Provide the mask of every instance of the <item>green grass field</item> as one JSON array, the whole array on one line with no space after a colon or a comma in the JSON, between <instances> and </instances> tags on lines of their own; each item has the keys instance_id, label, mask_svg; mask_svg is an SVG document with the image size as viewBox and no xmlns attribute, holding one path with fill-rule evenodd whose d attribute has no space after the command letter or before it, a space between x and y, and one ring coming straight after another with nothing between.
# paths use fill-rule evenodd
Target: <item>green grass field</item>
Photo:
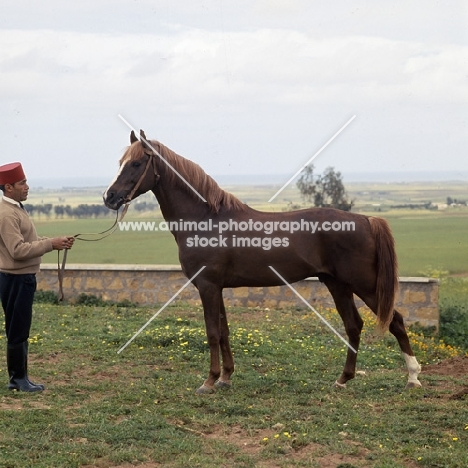
<instances>
[{"instance_id":1,"label":"green grass field","mask_svg":"<svg viewBox=\"0 0 468 468\"><path fill-rule=\"evenodd\" d=\"M463 216L452 216L448 214L441 216L434 215L430 217L387 217L395 237L396 246L400 269L400 274L407 276L427 276L434 275L437 271L452 275L468 274L468 209Z\"/></svg>"},{"instance_id":2,"label":"green grass field","mask_svg":"<svg viewBox=\"0 0 468 468\"><path fill-rule=\"evenodd\" d=\"M403 468L432 467L465 468L468 464L468 413L466 403L466 376L436 374L427 369L419 376L424 388L405 391L406 371L394 337L374 334L375 319L364 313L365 325L358 362L359 375L342 390L331 386L343 368L346 349L311 312L299 309L266 310L260 309L228 309L236 368L231 389L207 396L195 395L195 390L205 378L208 370L208 357L202 310L180 304L168 307L121 355L116 353L156 311L148 308L79 306L36 304L30 343L30 375L32 380L46 384L46 391L40 394L27 394L7 391L5 364L0 366L0 422L0 468L127 468L140 465L146 468L167 467L302 468ZM420 362L426 366L444 359L461 359L461 352L429 337L410 332L411 343ZM328 322L340 330L342 326L335 310L320 310Z\"/></svg>"},{"instance_id":3,"label":"green grass field","mask_svg":"<svg viewBox=\"0 0 468 468\"><path fill-rule=\"evenodd\" d=\"M68 255L68 262L73 263L139 264L178 264L177 247L173 237L169 232L122 232L118 230L110 236L97 242L77 241ZM100 232L113 225L113 219L100 219L98 220L64 220L36 221L36 227L39 235L47 236L62 235L73 235L83 232L83 238L94 239L100 236L86 235L86 233ZM57 252L52 252L43 256L43 263L57 263ZM148 220L153 219L154 214L148 214ZM126 220L132 220L129 216Z\"/></svg>"}]
</instances>

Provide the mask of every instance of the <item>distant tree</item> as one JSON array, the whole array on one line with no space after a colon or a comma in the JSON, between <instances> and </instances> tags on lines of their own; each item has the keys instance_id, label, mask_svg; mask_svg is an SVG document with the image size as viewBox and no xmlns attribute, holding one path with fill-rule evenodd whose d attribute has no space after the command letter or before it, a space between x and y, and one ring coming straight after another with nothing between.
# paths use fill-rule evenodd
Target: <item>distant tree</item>
<instances>
[{"instance_id":1,"label":"distant tree","mask_svg":"<svg viewBox=\"0 0 468 468\"><path fill-rule=\"evenodd\" d=\"M65 211L63 206L61 205L57 205L54 207L54 211L56 215L56 218L63 218Z\"/></svg>"},{"instance_id":2,"label":"distant tree","mask_svg":"<svg viewBox=\"0 0 468 468\"><path fill-rule=\"evenodd\" d=\"M314 165L307 165L303 171L296 184L301 194L301 196L305 202L315 202L315 198L317 187L314 181Z\"/></svg>"},{"instance_id":3,"label":"distant tree","mask_svg":"<svg viewBox=\"0 0 468 468\"><path fill-rule=\"evenodd\" d=\"M133 207L135 210L140 212L151 211L155 210L158 206L157 204L153 203L149 203L145 201L141 202L140 202L133 205Z\"/></svg>"},{"instance_id":4,"label":"distant tree","mask_svg":"<svg viewBox=\"0 0 468 468\"><path fill-rule=\"evenodd\" d=\"M465 200L459 200L455 198L448 196L447 199L447 205L462 205L467 206L467 201Z\"/></svg>"},{"instance_id":5,"label":"distant tree","mask_svg":"<svg viewBox=\"0 0 468 468\"><path fill-rule=\"evenodd\" d=\"M39 216L44 213L47 217L49 217L52 209L52 204L38 204L40 205L25 204L24 207L27 212L32 216L36 214Z\"/></svg>"},{"instance_id":6,"label":"distant tree","mask_svg":"<svg viewBox=\"0 0 468 468\"><path fill-rule=\"evenodd\" d=\"M30 216L33 216L36 209L35 205L29 204L23 204L24 208Z\"/></svg>"},{"instance_id":7,"label":"distant tree","mask_svg":"<svg viewBox=\"0 0 468 468\"><path fill-rule=\"evenodd\" d=\"M70 205L66 205L64 208L64 210L65 212L68 217L72 217L73 215L73 210L71 206Z\"/></svg>"},{"instance_id":8,"label":"distant tree","mask_svg":"<svg viewBox=\"0 0 468 468\"><path fill-rule=\"evenodd\" d=\"M340 172L335 172L334 168L328 166L323 175L319 175L314 179L314 165L308 165L304 170L297 182L297 186L305 202L313 203L317 207L323 207L327 206L337 208L346 211L350 211L354 203L353 201L349 201L346 192L344 185L342 181L342 176Z\"/></svg>"},{"instance_id":9,"label":"distant tree","mask_svg":"<svg viewBox=\"0 0 468 468\"><path fill-rule=\"evenodd\" d=\"M49 217L52 209L52 204L41 204L43 205L39 205L39 212L44 214L48 217Z\"/></svg>"}]
</instances>

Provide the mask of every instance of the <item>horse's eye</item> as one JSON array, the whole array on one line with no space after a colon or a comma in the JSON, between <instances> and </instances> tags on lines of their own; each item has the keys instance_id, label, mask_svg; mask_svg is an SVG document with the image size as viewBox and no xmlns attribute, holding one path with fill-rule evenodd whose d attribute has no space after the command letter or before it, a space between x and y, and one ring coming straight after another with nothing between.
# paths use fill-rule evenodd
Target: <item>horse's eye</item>
<instances>
[{"instance_id":1,"label":"horse's eye","mask_svg":"<svg viewBox=\"0 0 468 468\"><path fill-rule=\"evenodd\" d=\"M136 168L140 167L141 163L138 161L133 161L132 163L132 167Z\"/></svg>"}]
</instances>

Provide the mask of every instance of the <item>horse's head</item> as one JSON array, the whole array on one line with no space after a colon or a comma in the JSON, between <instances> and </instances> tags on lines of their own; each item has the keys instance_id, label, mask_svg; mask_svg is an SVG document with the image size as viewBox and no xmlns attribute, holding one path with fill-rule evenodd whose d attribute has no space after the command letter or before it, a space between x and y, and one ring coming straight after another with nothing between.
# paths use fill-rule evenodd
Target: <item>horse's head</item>
<instances>
[{"instance_id":1,"label":"horse's head","mask_svg":"<svg viewBox=\"0 0 468 468\"><path fill-rule=\"evenodd\" d=\"M103 198L105 205L109 208L116 210L123 204L128 202L153 188L157 180L158 176L154 159L155 155L150 143L148 141L143 130L140 130L140 140L137 139L133 130L130 136L130 145L124 154L120 161L120 166L118 174L104 193Z\"/></svg>"}]
</instances>

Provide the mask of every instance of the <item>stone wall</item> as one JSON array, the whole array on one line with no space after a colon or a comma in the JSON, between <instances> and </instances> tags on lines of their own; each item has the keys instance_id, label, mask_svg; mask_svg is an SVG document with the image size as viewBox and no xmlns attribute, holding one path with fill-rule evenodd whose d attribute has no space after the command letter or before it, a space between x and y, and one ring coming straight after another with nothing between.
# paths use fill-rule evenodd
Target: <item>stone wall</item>
<instances>
[{"instance_id":1,"label":"stone wall","mask_svg":"<svg viewBox=\"0 0 468 468\"><path fill-rule=\"evenodd\" d=\"M71 264L66 267L63 283L65 299L71 301L82 293L96 296L106 300L118 302L126 300L143 305L163 304L173 297L187 281L179 266L137 265L97 265ZM418 322L424 326L438 326L439 321L438 298L439 284L437 280L428 278L400 278L400 287L395 306L409 324ZM278 308L299 305L306 307L288 286L277 286L275 287L249 287L224 290L225 306L233 306ZM310 304L317 307L336 307L326 287L314 277L293 284L294 289ZM38 290L49 291L58 291L57 265L43 264L38 275ZM190 284L178 295L176 300L197 304L201 303L197 290ZM358 307L365 306L357 297L356 303Z\"/></svg>"}]
</instances>

